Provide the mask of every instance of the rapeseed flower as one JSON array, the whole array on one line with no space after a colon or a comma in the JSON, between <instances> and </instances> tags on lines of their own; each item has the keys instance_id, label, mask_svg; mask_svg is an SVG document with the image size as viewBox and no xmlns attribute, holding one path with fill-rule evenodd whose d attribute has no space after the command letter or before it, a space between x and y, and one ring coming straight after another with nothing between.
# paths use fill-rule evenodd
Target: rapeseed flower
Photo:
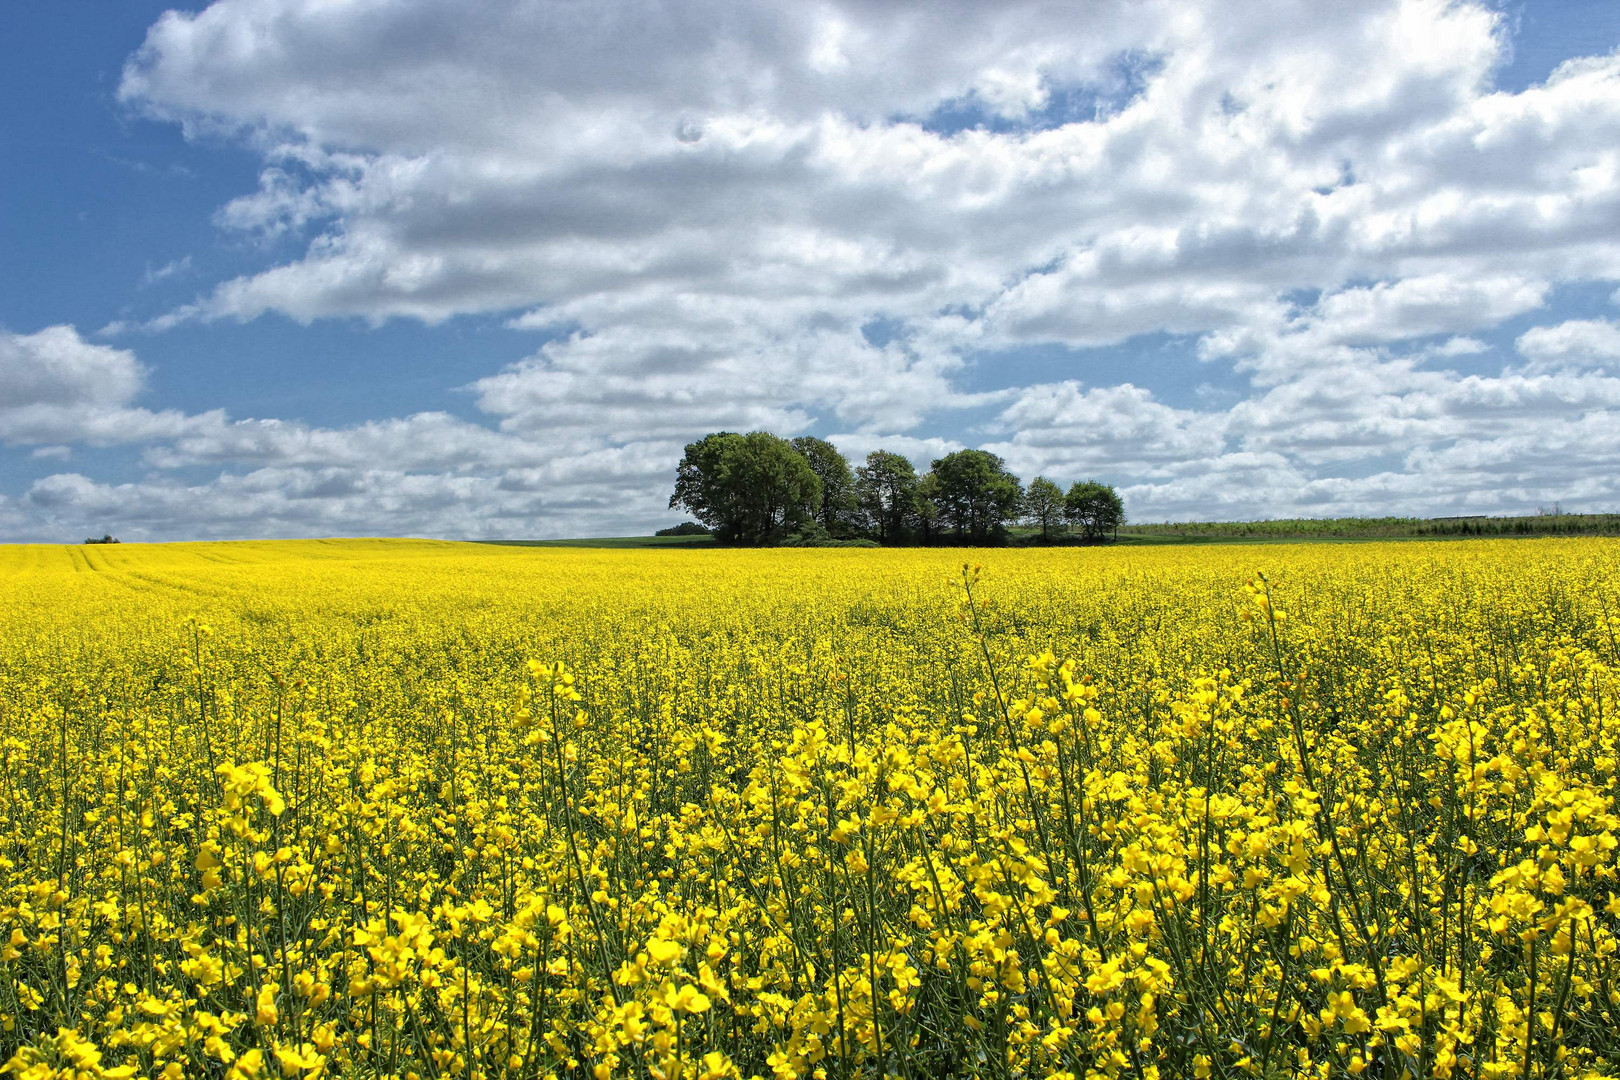
<instances>
[{"instance_id":1,"label":"rapeseed flower","mask_svg":"<svg viewBox=\"0 0 1620 1080\"><path fill-rule=\"evenodd\" d=\"M1614 799L1620 766L1620 544L1588 541L998 552L973 565L940 551L598 552L375 542L197 545L119 549L99 575L50 568L47 548L0 551L16 601L0 614L0 836L0 1072L15 1077L667 1077L979 1075L1087 1077L1617 1076L1620 1057L1620 816Z\"/></svg>"}]
</instances>

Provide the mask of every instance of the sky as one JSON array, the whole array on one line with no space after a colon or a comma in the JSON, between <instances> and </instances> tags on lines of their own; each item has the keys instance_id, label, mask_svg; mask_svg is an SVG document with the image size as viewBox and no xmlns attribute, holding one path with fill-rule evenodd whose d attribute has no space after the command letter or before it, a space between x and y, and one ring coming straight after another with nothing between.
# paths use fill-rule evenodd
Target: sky
<instances>
[{"instance_id":1,"label":"sky","mask_svg":"<svg viewBox=\"0 0 1620 1080\"><path fill-rule=\"evenodd\" d=\"M993 450L1020 476L1115 484L1133 521L1620 510L1620 5L1608 0L1091 0L1087 2L828 0L225 0L194 10L130 0L15 0L0 7L0 537L3 541L397 535L477 539L641 534L682 519L666 506L683 445L717 429L823 436L855 461L879 446L928 462L963 446Z\"/></svg>"}]
</instances>

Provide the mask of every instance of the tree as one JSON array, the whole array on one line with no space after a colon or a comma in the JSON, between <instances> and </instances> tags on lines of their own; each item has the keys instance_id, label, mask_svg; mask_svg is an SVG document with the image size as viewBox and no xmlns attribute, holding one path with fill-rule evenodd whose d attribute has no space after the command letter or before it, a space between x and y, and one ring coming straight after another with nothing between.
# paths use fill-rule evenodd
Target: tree
<instances>
[{"instance_id":1,"label":"tree","mask_svg":"<svg viewBox=\"0 0 1620 1080\"><path fill-rule=\"evenodd\" d=\"M937 543L940 537L942 516L939 499L940 485L937 475L931 471L919 477L915 488L912 513L909 520L915 527L916 535L922 544L929 545Z\"/></svg>"},{"instance_id":2,"label":"tree","mask_svg":"<svg viewBox=\"0 0 1620 1080\"><path fill-rule=\"evenodd\" d=\"M699 521L712 529L720 542L751 544L769 543L809 521L820 500L820 482L806 460L788 441L761 430L744 435L728 432L713 433L685 447L669 508L684 508Z\"/></svg>"},{"instance_id":3,"label":"tree","mask_svg":"<svg viewBox=\"0 0 1620 1080\"><path fill-rule=\"evenodd\" d=\"M1030 483L1025 495L1023 509L1026 519L1040 528L1042 540L1050 540L1053 528L1063 523L1065 507L1064 493L1056 484L1038 475Z\"/></svg>"},{"instance_id":4,"label":"tree","mask_svg":"<svg viewBox=\"0 0 1620 1080\"><path fill-rule=\"evenodd\" d=\"M712 529L693 521L686 521L676 526L656 530L654 535L658 537L679 537L703 535L707 536L712 534Z\"/></svg>"},{"instance_id":5,"label":"tree","mask_svg":"<svg viewBox=\"0 0 1620 1080\"><path fill-rule=\"evenodd\" d=\"M918 479L913 464L901 455L877 449L867 455L865 464L857 468L856 493L860 507L876 532L880 542L891 543L903 538L912 522L916 509Z\"/></svg>"},{"instance_id":6,"label":"tree","mask_svg":"<svg viewBox=\"0 0 1620 1080\"><path fill-rule=\"evenodd\" d=\"M802 436L792 440L792 448L803 456L820 483L820 502L815 516L830 537L842 537L851 532L853 524L852 518L857 508L854 478L846 458L834 445L824 440L809 436Z\"/></svg>"},{"instance_id":7,"label":"tree","mask_svg":"<svg viewBox=\"0 0 1620 1080\"><path fill-rule=\"evenodd\" d=\"M1018 478L1007 471L1004 461L999 456L983 450L961 450L932 462L932 471L939 489L935 498L942 520L954 529L958 537L980 543L1003 533L1007 522L1016 518L1021 507L1023 492Z\"/></svg>"},{"instance_id":8,"label":"tree","mask_svg":"<svg viewBox=\"0 0 1620 1080\"><path fill-rule=\"evenodd\" d=\"M1097 539L1118 528L1124 521L1123 502L1113 487L1092 481L1073 483L1064 499L1065 516L1070 523L1079 528L1087 539Z\"/></svg>"}]
</instances>

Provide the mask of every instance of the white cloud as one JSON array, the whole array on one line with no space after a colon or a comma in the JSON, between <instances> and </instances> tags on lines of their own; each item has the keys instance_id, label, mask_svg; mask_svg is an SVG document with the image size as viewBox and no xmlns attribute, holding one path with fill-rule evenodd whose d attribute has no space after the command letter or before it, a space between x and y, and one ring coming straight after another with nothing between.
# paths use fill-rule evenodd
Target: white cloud
<instances>
[{"instance_id":1,"label":"white cloud","mask_svg":"<svg viewBox=\"0 0 1620 1080\"><path fill-rule=\"evenodd\" d=\"M85 342L72 326L53 326L29 335L7 334L0 338L0 385L5 391L2 399L9 409L32 406L118 407L129 403L142 389L145 374L132 352Z\"/></svg>"},{"instance_id":2,"label":"white cloud","mask_svg":"<svg viewBox=\"0 0 1620 1080\"><path fill-rule=\"evenodd\" d=\"M1471 255L1478 230L1529 217L1542 247L1590 237L1556 234L1574 192L1613 202L1555 167L1517 164L1519 185L1476 190L1482 139L1532 140L1538 161L1586 162L1589 128L1620 107L1615 71L1594 69L1514 106L1482 93L1499 48L1497 18L1483 8L1420 0L1363 8L1273 2L1265 19L1236 18L1221 4L1117 3L1061 9L1045 3L889 5L621 5L588 21L574 5L483 4L476 15L424 0L316 10L294 0L226 0L195 15L167 14L125 73L124 99L189 124L247 131L270 148L262 186L221 213L224 225L272 234L329 221L302 259L224 284L175 318L251 318L271 310L302 320L339 315L436 321L466 312L530 308L525 324L577 319L588 333L621 325L620 298L641 295L668 321L690 300L788 303L846 323L878 313L920 321L952 305L985 311L979 340L1105 343L1150 330L1197 332L1239 322L1287 288L1334 286L1358 275L1398 280L1426 261ZM939 135L907 120L952 106L1030 122L1058 91L1107 90L1123 57L1153 56L1139 93L1121 106L1052 127ZM1596 94L1608 111L1585 124L1529 129L1525 113L1562 115Z\"/></svg>"},{"instance_id":3,"label":"white cloud","mask_svg":"<svg viewBox=\"0 0 1620 1080\"><path fill-rule=\"evenodd\" d=\"M490 480L418 475L385 470L265 469L240 474L225 474L208 483L189 485L165 478L122 484L101 483L75 473L53 475L37 481L17 502L58 539L103 528L128 541L172 535L175 521L187 522L187 534L198 538L333 535L412 535L425 523L433 533L475 537L508 531L518 521L533 519L543 510L543 499L530 493L501 499Z\"/></svg>"},{"instance_id":4,"label":"white cloud","mask_svg":"<svg viewBox=\"0 0 1620 1080\"><path fill-rule=\"evenodd\" d=\"M54 474L35 481L18 499L0 503L0 523L14 539L56 541L109 532L126 540L388 535L454 537L467 539L641 534L679 519L675 512L651 510L655 501L668 500L668 475L646 469L645 446L632 446L626 452L585 455L532 468L468 475L387 468L272 466L222 473L205 481L189 483L159 473L128 483L105 483L77 473Z\"/></svg>"},{"instance_id":5,"label":"white cloud","mask_svg":"<svg viewBox=\"0 0 1620 1080\"><path fill-rule=\"evenodd\" d=\"M1426 356L1453 358L1481 354L1489 351L1489 346L1476 338L1465 336L1454 336L1437 345L1424 350Z\"/></svg>"},{"instance_id":6,"label":"white cloud","mask_svg":"<svg viewBox=\"0 0 1620 1080\"><path fill-rule=\"evenodd\" d=\"M1586 368L1611 368L1620 374L1620 325L1606 320L1570 320L1556 325L1533 327L1518 338L1516 348L1528 361L1524 370L1531 374L1582 370Z\"/></svg>"},{"instance_id":7,"label":"white cloud","mask_svg":"<svg viewBox=\"0 0 1620 1080\"><path fill-rule=\"evenodd\" d=\"M1486 351L1485 331L1546 306L1562 282L1620 279L1620 55L1574 60L1522 94L1492 90L1508 26L1484 3L1121 0L1074 6L1026 0L897 5L868 0L762 4L522 2L223 0L198 13L166 13L126 69L120 96L150 115L244 142L264 156L259 186L218 209L217 224L235 234L303 245L298 257L218 285L146 325L260 317L442 320L479 311L561 336L471 386L488 425L427 413L338 428L149 412L134 406L141 374L131 354L72 339L63 349L118 376L95 384L101 399L0 408L0 440L14 443L145 442L154 478L130 489L59 477L9 506L167 505L229 533L239 506L255 505L286 529L334 528L341 519L449 532L526 519L554 533L604 520L655 523L680 445L710 429L830 430L852 456L881 444L925 461L979 437L1025 474L1115 479L1145 515L1522 508L1553 497L1620 502L1620 487L1585 464L1608 453L1598 430L1617 408L1614 323L1569 321L1520 336L1524 367L1489 376L1445 369ZM1071 371L1023 371L1018 350L1032 344L1093 350L1163 333L1197 337L1201 362L1184 361L1186 385L1249 379L1247 396L1212 390L1197 409L1173 406L1135 377L1100 386L1082 358ZM978 350L1005 357L995 391L963 389ZM250 470L189 487L165 477L178 466ZM954 113L986 121L978 130L947 131L934 121ZM424 508L412 519L401 493L420 492Z\"/></svg>"},{"instance_id":8,"label":"white cloud","mask_svg":"<svg viewBox=\"0 0 1620 1080\"><path fill-rule=\"evenodd\" d=\"M617 305L613 315L600 317L608 328L550 341L531 358L475 383L481 409L502 419L502 430L523 432L568 430L600 438L619 431L676 438L718 429L766 428L792 435L821 415L870 429L904 430L918 425L927 413L981 404L985 397L956 391L949 377L963 365L958 355L899 340L876 347L849 321L797 314L795 306L721 301L693 302L677 299L666 309L656 302Z\"/></svg>"},{"instance_id":9,"label":"white cloud","mask_svg":"<svg viewBox=\"0 0 1620 1080\"><path fill-rule=\"evenodd\" d=\"M148 266L142 277L141 282L142 287L147 287L177 275L182 275L190 272L192 268L192 258L189 254L180 258L172 260L156 267Z\"/></svg>"},{"instance_id":10,"label":"white cloud","mask_svg":"<svg viewBox=\"0 0 1620 1080\"><path fill-rule=\"evenodd\" d=\"M985 447L1004 456L1015 471L1040 472L1071 478L1089 477L1113 470L1139 476L1162 475L1165 469L1219 455L1225 448L1226 419L1222 414L1176 409L1154 400L1152 393L1131 384L1087 389L1074 380L1058 384L1027 387L999 416L1000 425L1011 434L1005 442L991 443Z\"/></svg>"},{"instance_id":11,"label":"white cloud","mask_svg":"<svg viewBox=\"0 0 1620 1080\"><path fill-rule=\"evenodd\" d=\"M1540 307L1546 298L1549 283L1515 277L1472 276L1465 279L1451 274L1432 274L1373 286L1345 289L1323 297L1316 309L1313 335L1320 344L1364 345L1493 326L1505 319Z\"/></svg>"},{"instance_id":12,"label":"white cloud","mask_svg":"<svg viewBox=\"0 0 1620 1080\"><path fill-rule=\"evenodd\" d=\"M845 455L854 469L863 465L867 456L874 451L881 450L900 455L908 459L921 474L931 468L931 462L966 447L961 442L943 437L926 437L866 432L832 434L826 439Z\"/></svg>"},{"instance_id":13,"label":"white cloud","mask_svg":"<svg viewBox=\"0 0 1620 1080\"><path fill-rule=\"evenodd\" d=\"M131 405L144 387L145 372L131 351L86 342L72 326L58 325L28 335L0 332L0 444L17 445L84 443L103 445L177 437L194 421L177 411L154 412Z\"/></svg>"}]
</instances>

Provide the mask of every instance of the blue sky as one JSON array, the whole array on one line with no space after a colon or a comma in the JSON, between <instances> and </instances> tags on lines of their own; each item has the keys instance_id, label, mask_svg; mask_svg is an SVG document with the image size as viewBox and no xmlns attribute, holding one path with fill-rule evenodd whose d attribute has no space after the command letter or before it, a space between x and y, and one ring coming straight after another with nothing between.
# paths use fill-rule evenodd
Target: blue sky
<instances>
[{"instance_id":1,"label":"blue sky","mask_svg":"<svg viewBox=\"0 0 1620 1080\"><path fill-rule=\"evenodd\" d=\"M682 443L721 427L825 435L855 458L881 445L926 461L960 445L995 449L1022 475L1115 482L1136 520L1368 513L1524 512L1555 501L1580 510L1620 510L1620 156L1620 5L1583 0L1514 3L1102 3L1070 17L1033 3L667 5L483 4L379 0L334 7L293 0L231 0L166 16L163 4L69 0L0 6L0 247L0 539L69 540L110 530L130 539L303 535L560 536L644 531L674 520L663 506Z\"/></svg>"}]
</instances>

